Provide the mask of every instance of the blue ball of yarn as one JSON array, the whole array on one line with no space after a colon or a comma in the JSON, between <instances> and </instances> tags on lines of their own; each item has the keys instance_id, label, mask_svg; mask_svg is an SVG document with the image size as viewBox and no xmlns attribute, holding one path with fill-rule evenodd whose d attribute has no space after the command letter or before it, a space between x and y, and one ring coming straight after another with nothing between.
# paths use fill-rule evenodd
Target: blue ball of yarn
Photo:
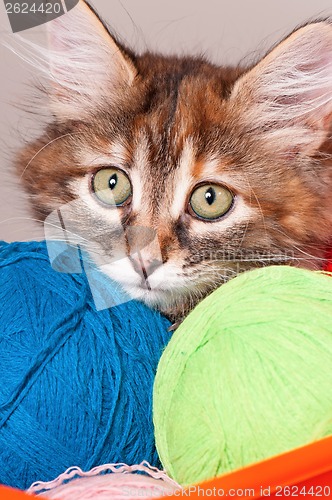
<instances>
[{"instance_id":1,"label":"blue ball of yarn","mask_svg":"<svg viewBox=\"0 0 332 500\"><path fill-rule=\"evenodd\" d=\"M96 311L86 274L62 274L52 269L44 242L36 242L8 244L1 242L0 250L0 483L24 489L36 480L50 481L73 464L87 470L99 464L121 462L133 464L146 460L156 467L160 465L155 446L152 419L152 389L157 365L162 351L170 338L169 321L140 303L133 301L100 311Z\"/></svg>"}]
</instances>

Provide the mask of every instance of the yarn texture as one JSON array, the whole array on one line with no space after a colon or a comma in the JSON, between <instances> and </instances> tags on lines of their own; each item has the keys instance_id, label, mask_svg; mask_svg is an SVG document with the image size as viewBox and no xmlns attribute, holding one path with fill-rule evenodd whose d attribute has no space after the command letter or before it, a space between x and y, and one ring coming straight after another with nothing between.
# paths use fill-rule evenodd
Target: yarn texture
<instances>
[{"instance_id":1,"label":"yarn texture","mask_svg":"<svg viewBox=\"0 0 332 500\"><path fill-rule=\"evenodd\" d=\"M154 389L154 419L157 448L163 465L169 475L181 484L186 485L204 480L305 444L332 432L332 283L330 275L283 266L274 266L244 273L221 287L200 303L178 328L163 354L159 364Z\"/></svg>"},{"instance_id":2,"label":"yarn texture","mask_svg":"<svg viewBox=\"0 0 332 500\"><path fill-rule=\"evenodd\" d=\"M76 467L72 467L51 482L38 482L32 485L27 492L36 495L40 495L44 498L64 500L118 500L145 499L163 496L170 496L176 491L182 489L179 485L168 477L165 473L156 468L152 468L148 463L144 462L142 464L130 466L123 464L106 464L85 472Z\"/></svg>"},{"instance_id":3,"label":"yarn texture","mask_svg":"<svg viewBox=\"0 0 332 500\"><path fill-rule=\"evenodd\" d=\"M49 481L74 464L86 470L99 464L122 462L133 464L147 460L154 466L160 465L155 447L152 419L152 389L157 365L162 351L170 338L169 321L140 303L132 301L109 309L96 311L86 274L67 274L54 271L50 265L44 241L8 244L1 242L0 250L0 483L24 489L36 480ZM104 276L100 276L102 282L108 279Z\"/></svg>"}]
</instances>

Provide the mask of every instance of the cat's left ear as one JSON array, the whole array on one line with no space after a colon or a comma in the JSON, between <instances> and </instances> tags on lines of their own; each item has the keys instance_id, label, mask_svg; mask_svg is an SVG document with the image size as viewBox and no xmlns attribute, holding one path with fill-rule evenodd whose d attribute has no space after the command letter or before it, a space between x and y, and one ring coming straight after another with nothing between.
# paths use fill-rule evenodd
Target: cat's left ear
<instances>
[{"instance_id":1,"label":"cat's left ear","mask_svg":"<svg viewBox=\"0 0 332 500\"><path fill-rule=\"evenodd\" d=\"M331 129L332 107L332 24L329 20L309 24L297 30L279 44L253 68L239 78L235 85L229 101L237 104L233 109L238 109L241 114L241 120L248 130L252 130L277 151L302 151L308 154L313 154L326 139Z\"/></svg>"},{"instance_id":2,"label":"cat's left ear","mask_svg":"<svg viewBox=\"0 0 332 500\"><path fill-rule=\"evenodd\" d=\"M46 55L50 76L49 96L53 113L60 122L68 119L84 119L90 114L110 103L121 105L127 90L132 85L137 73L134 63L123 47L114 39L89 5L83 0L79 0L78 4L70 11L54 20L47 23L48 47Z\"/></svg>"}]
</instances>

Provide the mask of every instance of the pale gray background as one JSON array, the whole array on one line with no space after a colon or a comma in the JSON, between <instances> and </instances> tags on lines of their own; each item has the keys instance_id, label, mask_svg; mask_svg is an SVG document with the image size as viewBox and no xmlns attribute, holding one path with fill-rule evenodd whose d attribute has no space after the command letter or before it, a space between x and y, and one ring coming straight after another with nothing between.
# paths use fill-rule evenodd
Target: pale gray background
<instances>
[{"instance_id":1,"label":"pale gray background","mask_svg":"<svg viewBox=\"0 0 332 500\"><path fill-rule=\"evenodd\" d=\"M248 55L252 59L261 54L272 44L304 21L314 17L332 15L331 0L226 0L205 0L200 2L191 0L94 0L93 5L114 30L133 47L140 51L147 47L165 52L190 53L204 52L216 63L237 63ZM30 93L31 69L0 43L0 233L0 238L9 241L39 239L43 238L43 229L31 220L26 199L12 172L11 160L23 137L35 137L40 129L40 120L33 116L29 117L15 107L15 103L23 104ZM3 2L0 3L0 32L1 40L16 36L11 34ZM40 27L23 32L24 36L42 43L44 39L44 28Z\"/></svg>"}]
</instances>

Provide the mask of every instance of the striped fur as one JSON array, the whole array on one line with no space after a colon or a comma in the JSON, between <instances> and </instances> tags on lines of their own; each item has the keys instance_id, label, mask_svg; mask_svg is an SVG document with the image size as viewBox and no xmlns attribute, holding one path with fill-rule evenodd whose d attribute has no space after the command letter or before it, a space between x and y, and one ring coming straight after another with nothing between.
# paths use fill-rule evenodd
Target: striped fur
<instances>
[{"instance_id":1,"label":"striped fur","mask_svg":"<svg viewBox=\"0 0 332 500\"><path fill-rule=\"evenodd\" d=\"M317 269L321 267L332 233L332 172L330 132L332 105L332 27L329 21L320 21L300 28L270 51L259 63L250 68L228 68L218 67L199 57L172 57L149 53L138 56L116 41L90 8L82 0L69 14L49 23L49 50L38 49L38 64L49 64L51 76L47 92L54 118L41 137L24 148L17 157L17 169L30 196L33 210L41 220L58 207L69 203L67 212L72 240L87 246L97 262L133 296L159 309L173 319L183 317L200 300L218 286L241 271L258 266L284 263ZM99 167L117 165L129 175L133 188L132 202L115 211L99 204L91 192L91 176ZM235 195L234 205L228 214L212 223L194 217L188 206L189 197L195 186L205 181L219 183L229 188ZM142 275L137 270L137 259L118 259L125 252L130 255L131 247L118 235L134 227L148 227L153 231L160 247L161 265L155 266L148 277L149 287L142 287ZM144 260L149 263L157 261L155 244L144 248Z\"/></svg>"}]
</instances>

